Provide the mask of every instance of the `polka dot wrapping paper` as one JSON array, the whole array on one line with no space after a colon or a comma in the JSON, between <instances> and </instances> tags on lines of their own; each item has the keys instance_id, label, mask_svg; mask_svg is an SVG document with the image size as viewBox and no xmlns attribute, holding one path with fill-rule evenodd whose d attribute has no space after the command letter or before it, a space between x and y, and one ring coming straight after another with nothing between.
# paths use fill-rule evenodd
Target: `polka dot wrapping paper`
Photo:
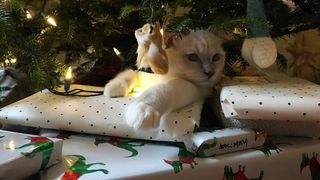
<instances>
[{"instance_id":1,"label":"polka dot wrapping paper","mask_svg":"<svg viewBox=\"0 0 320 180\"><path fill-rule=\"evenodd\" d=\"M127 125L124 114L127 106L133 101L134 97L112 98L110 99L103 96L87 97L61 96L53 94L46 89L31 96L5 107L0 110L0 122L6 124L19 125L37 127L52 129L58 129L83 133L106 135L131 138L166 141L182 141L181 136L193 132L195 125L199 123L202 106L201 102L195 103L173 113L163 116L161 120L160 128L146 131L136 131ZM90 86L78 85L72 85L72 88L76 88L88 90L103 90L103 88Z\"/></svg>"},{"instance_id":2,"label":"polka dot wrapping paper","mask_svg":"<svg viewBox=\"0 0 320 180\"><path fill-rule=\"evenodd\" d=\"M271 135L302 136L320 137L320 86L311 82L297 78L286 77L287 78L271 82L262 77L238 77L224 81L220 96L220 103L224 118L223 119L223 124L228 127L246 127L264 130Z\"/></svg>"}]
</instances>

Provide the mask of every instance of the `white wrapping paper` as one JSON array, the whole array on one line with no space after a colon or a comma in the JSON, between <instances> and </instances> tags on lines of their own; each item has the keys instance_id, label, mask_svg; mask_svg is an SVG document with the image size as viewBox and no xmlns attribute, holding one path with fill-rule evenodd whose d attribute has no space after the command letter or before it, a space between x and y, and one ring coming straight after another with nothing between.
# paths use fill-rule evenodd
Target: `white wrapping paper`
<instances>
[{"instance_id":1,"label":"white wrapping paper","mask_svg":"<svg viewBox=\"0 0 320 180\"><path fill-rule=\"evenodd\" d=\"M284 80L272 83L270 82L262 82L256 81L250 82L246 79L235 79L232 81L227 82L223 88L220 96L221 98L222 108L224 113L227 118L234 117L241 119L256 119L294 121L310 121L312 122L319 121L320 104L320 86L310 82L299 79Z\"/></svg>"},{"instance_id":2,"label":"white wrapping paper","mask_svg":"<svg viewBox=\"0 0 320 180\"><path fill-rule=\"evenodd\" d=\"M81 97L61 96L53 94L46 89L31 96L5 107L0 110L0 122L6 124L20 125L38 127L53 129L59 129L84 133L107 135L153 140L174 141L182 141L180 137L186 134L193 132L195 125L199 123L202 106L202 102L195 103L165 116L161 119L160 128L146 131L136 131L126 124L124 113L126 108L132 101L135 97L112 98L110 99L103 96L87 97ZM103 88L97 87L78 85L72 85L72 88L78 88L88 90L103 90Z\"/></svg>"},{"instance_id":3,"label":"white wrapping paper","mask_svg":"<svg viewBox=\"0 0 320 180\"><path fill-rule=\"evenodd\" d=\"M32 175L36 173L41 169L47 168L61 161L62 149L62 140L58 139L42 137L26 134L17 133L6 131L0 130L0 179L20 179L25 178Z\"/></svg>"},{"instance_id":4,"label":"white wrapping paper","mask_svg":"<svg viewBox=\"0 0 320 180\"><path fill-rule=\"evenodd\" d=\"M199 158L193 153L178 147L131 140L118 140L116 139L97 142L97 137L81 135L74 135L66 136L51 133L52 137L59 137L64 138L63 155L64 161L54 166L42 173L42 179L60 179L70 174L77 174L80 179L128 179L147 180L180 179L189 180L199 179L203 180L236 179L254 179L269 180L312 180L311 175L315 171L310 171L320 158L315 155L320 153L320 141L306 138L277 138L270 140L264 147L231 153L208 158ZM75 172L74 165L78 158L82 158L83 171ZM84 165L92 164L89 168ZM50 135L46 132L43 136Z\"/></svg>"},{"instance_id":5,"label":"white wrapping paper","mask_svg":"<svg viewBox=\"0 0 320 180\"><path fill-rule=\"evenodd\" d=\"M208 157L226 153L238 151L258 147L263 145L267 137L266 133L254 130L249 129L231 128L227 128L223 129L216 130L203 132L198 132L185 136L185 140L184 143L188 151L194 152L201 157Z\"/></svg>"},{"instance_id":6,"label":"white wrapping paper","mask_svg":"<svg viewBox=\"0 0 320 180\"><path fill-rule=\"evenodd\" d=\"M270 135L303 136L320 137L320 120L319 116L320 112L320 86L318 85L302 79L287 77L281 80L271 82L262 77L235 77L224 82L220 97L223 114L226 118L223 120L223 124L228 127L232 126L241 127L246 127L264 130Z\"/></svg>"}]
</instances>

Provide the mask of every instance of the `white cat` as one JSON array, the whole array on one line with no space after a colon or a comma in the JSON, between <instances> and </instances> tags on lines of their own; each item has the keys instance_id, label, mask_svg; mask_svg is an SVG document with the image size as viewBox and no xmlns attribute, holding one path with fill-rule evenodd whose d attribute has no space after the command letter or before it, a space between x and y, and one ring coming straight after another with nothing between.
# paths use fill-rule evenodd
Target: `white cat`
<instances>
[{"instance_id":1,"label":"white cat","mask_svg":"<svg viewBox=\"0 0 320 180\"><path fill-rule=\"evenodd\" d=\"M135 129L145 129L156 128L159 126L161 117L165 114L175 110L179 109L196 101L202 100L209 95L213 87L220 79L223 71L225 55L224 51L221 46L222 41L213 34L207 31L201 30L197 30L189 33L181 38L170 34L164 34L164 42L167 47L165 50L168 60L168 73L162 76L156 82L143 84L151 86L130 104L126 111L126 122ZM132 70L128 70L121 73L107 84L106 83L104 94L109 97L114 97L125 96L139 81L141 74Z\"/></svg>"}]
</instances>

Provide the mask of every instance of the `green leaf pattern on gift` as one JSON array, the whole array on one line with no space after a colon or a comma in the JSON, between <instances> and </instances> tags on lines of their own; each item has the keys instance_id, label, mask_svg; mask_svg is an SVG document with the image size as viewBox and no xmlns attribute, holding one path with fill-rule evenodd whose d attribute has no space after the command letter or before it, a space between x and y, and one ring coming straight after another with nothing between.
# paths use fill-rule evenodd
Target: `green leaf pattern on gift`
<instances>
[{"instance_id":1,"label":"green leaf pattern on gift","mask_svg":"<svg viewBox=\"0 0 320 180\"><path fill-rule=\"evenodd\" d=\"M311 160L309 157L307 153L303 153L302 156L302 160L300 166L300 173L302 173L302 171L305 167L309 166L309 167L311 174L312 180L320 180L320 164L318 160L318 153L313 152Z\"/></svg>"},{"instance_id":2,"label":"green leaf pattern on gift","mask_svg":"<svg viewBox=\"0 0 320 180\"><path fill-rule=\"evenodd\" d=\"M72 156L77 158L76 162L65 172L61 179L62 180L75 180L79 179L82 175L90 173L101 172L108 175L109 171L105 169L91 169L89 170L90 167L94 165L105 165L105 164L101 162L86 164L86 159L84 156L80 155L70 155L67 157L71 157Z\"/></svg>"},{"instance_id":3,"label":"green leaf pattern on gift","mask_svg":"<svg viewBox=\"0 0 320 180\"><path fill-rule=\"evenodd\" d=\"M183 148L179 148L179 151L178 156L179 160L173 160L175 161L169 160L165 160L164 158L164 162L172 166L175 173L178 173L183 170L183 164L189 164L191 168L194 168L194 165L198 165L195 159L198 156L195 153L187 151L187 150Z\"/></svg>"},{"instance_id":4,"label":"green leaf pattern on gift","mask_svg":"<svg viewBox=\"0 0 320 180\"><path fill-rule=\"evenodd\" d=\"M136 156L138 155L138 151L133 147L141 146L144 146L144 143L135 144L131 144L134 142L132 141L120 141L120 140L116 138L112 138L96 137L95 140L94 144L97 146L102 143L108 143L119 148L124 149L130 152L131 152L131 154L130 156L126 156L127 158Z\"/></svg>"},{"instance_id":5,"label":"green leaf pattern on gift","mask_svg":"<svg viewBox=\"0 0 320 180\"><path fill-rule=\"evenodd\" d=\"M236 173L233 173L233 170L231 166L225 166L224 169L224 178L223 176L222 180L262 180L264 173L264 171L260 171L260 173L259 177L255 178L248 178L245 174L245 166L241 167L243 166L239 165L238 170Z\"/></svg>"},{"instance_id":6,"label":"green leaf pattern on gift","mask_svg":"<svg viewBox=\"0 0 320 180\"><path fill-rule=\"evenodd\" d=\"M282 149L281 149L277 146L282 145L292 145L288 143L274 143L271 139L267 139L262 147L258 148L255 149L262 151L265 155L267 157L268 157L272 154L271 150L277 151L275 152L278 153L282 152Z\"/></svg>"},{"instance_id":7,"label":"green leaf pattern on gift","mask_svg":"<svg viewBox=\"0 0 320 180\"><path fill-rule=\"evenodd\" d=\"M30 137L24 138L30 140L30 143L25 144L14 149L21 149L30 146L34 146L34 148L29 152L21 152L21 154L28 158L32 158L38 153L42 153L42 160L41 169L45 169L50 159L51 155L53 151L54 142L48 138L46 137L34 137L28 136Z\"/></svg>"}]
</instances>

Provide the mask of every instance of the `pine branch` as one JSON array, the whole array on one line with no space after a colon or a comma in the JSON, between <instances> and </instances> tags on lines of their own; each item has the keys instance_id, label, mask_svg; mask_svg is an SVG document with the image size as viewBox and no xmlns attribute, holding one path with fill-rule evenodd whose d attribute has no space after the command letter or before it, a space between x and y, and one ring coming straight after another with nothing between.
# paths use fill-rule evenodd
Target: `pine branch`
<instances>
[{"instance_id":1,"label":"pine branch","mask_svg":"<svg viewBox=\"0 0 320 180\"><path fill-rule=\"evenodd\" d=\"M187 15L185 16L180 16L171 18L168 25L166 31L171 32L173 32L180 35L188 33L190 30L195 29L195 27L191 18L190 19Z\"/></svg>"},{"instance_id":2,"label":"pine branch","mask_svg":"<svg viewBox=\"0 0 320 180\"><path fill-rule=\"evenodd\" d=\"M133 13L139 12L143 10L143 8L138 6L132 5L126 5L128 6L124 6L121 10L121 12L118 18L121 21L126 19Z\"/></svg>"}]
</instances>

